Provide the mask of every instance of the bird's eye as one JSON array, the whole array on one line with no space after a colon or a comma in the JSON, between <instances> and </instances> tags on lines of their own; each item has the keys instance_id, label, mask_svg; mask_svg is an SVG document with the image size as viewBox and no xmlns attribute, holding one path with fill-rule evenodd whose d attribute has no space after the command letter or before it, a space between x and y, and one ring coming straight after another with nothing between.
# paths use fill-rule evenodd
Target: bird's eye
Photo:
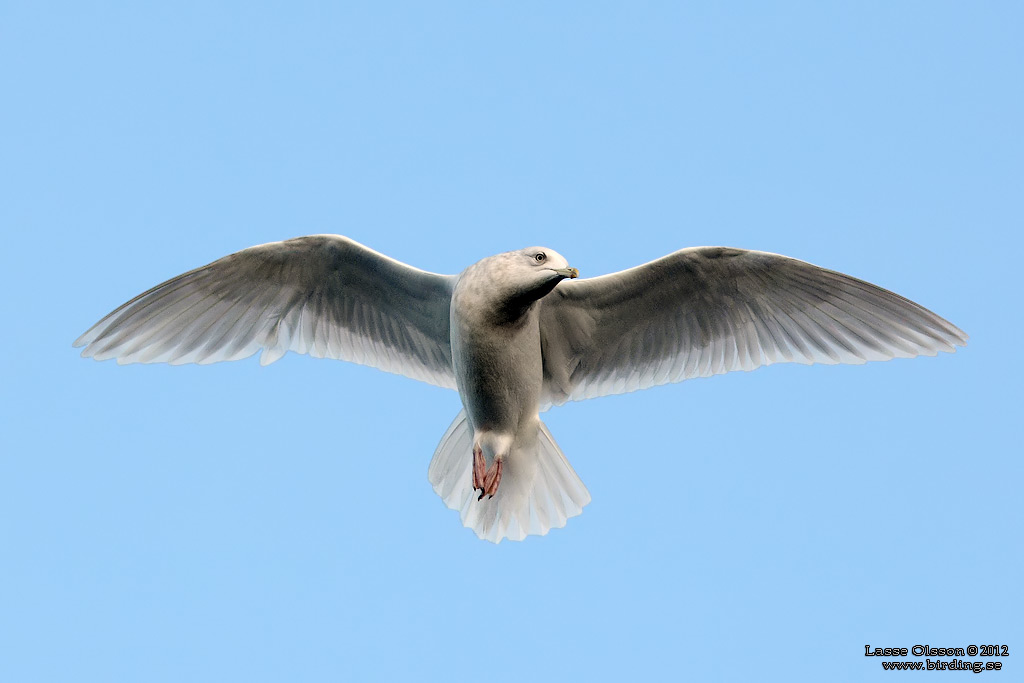
<instances>
[{"instance_id":1,"label":"bird's eye","mask_svg":"<svg viewBox=\"0 0 1024 683\"><path fill-rule=\"evenodd\" d=\"M543 262L546 258L546 254L542 252L538 252L540 253L536 254L535 258L537 262Z\"/></svg>"}]
</instances>

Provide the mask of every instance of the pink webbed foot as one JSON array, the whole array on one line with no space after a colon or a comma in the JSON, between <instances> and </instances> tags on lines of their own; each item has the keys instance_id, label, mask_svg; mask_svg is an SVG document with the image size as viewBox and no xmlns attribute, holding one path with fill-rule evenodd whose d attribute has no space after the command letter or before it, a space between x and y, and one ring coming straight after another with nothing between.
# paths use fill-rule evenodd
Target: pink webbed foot
<instances>
[{"instance_id":1,"label":"pink webbed foot","mask_svg":"<svg viewBox=\"0 0 1024 683\"><path fill-rule=\"evenodd\" d=\"M486 477L487 467L481 450L479 446L475 446L473 451L472 485L474 490L479 490L483 491Z\"/></svg>"},{"instance_id":2,"label":"pink webbed foot","mask_svg":"<svg viewBox=\"0 0 1024 683\"><path fill-rule=\"evenodd\" d=\"M478 499L479 500L486 495L492 498L497 491L502 473L502 460L496 458L485 475L484 486Z\"/></svg>"},{"instance_id":3,"label":"pink webbed foot","mask_svg":"<svg viewBox=\"0 0 1024 683\"><path fill-rule=\"evenodd\" d=\"M485 495L491 497L496 493L500 482L502 471L502 460L496 459L488 469L481 449L476 445L473 452L473 460L472 483L473 489L481 491L478 500L482 500Z\"/></svg>"}]
</instances>

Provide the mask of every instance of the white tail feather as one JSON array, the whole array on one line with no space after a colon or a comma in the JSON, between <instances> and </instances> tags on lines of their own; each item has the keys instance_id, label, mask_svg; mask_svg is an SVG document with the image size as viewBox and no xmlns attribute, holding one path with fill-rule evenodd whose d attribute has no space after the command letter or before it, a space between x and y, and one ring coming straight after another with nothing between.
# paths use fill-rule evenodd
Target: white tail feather
<instances>
[{"instance_id":1,"label":"white tail feather","mask_svg":"<svg viewBox=\"0 0 1024 683\"><path fill-rule=\"evenodd\" d=\"M569 518L578 515L590 500L589 493L555 442L547 428L541 423L535 444L515 448L504 461L501 482L494 497L477 501L478 492L472 488L471 475L473 436L465 411L461 411L443 436L428 469L428 478L434 489L448 507L459 511L464 526L472 528L479 538L497 543L504 539L521 540L528 535L544 535L552 528L562 528Z\"/></svg>"}]
</instances>

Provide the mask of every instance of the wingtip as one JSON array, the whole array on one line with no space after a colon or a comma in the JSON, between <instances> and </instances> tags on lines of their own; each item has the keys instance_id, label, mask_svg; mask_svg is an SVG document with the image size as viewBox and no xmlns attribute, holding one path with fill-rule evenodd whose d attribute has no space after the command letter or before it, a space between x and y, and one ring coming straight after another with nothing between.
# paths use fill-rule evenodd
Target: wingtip
<instances>
[{"instance_id":1,"label":"wingtip","mask_svg":"<svg viewBox=\"0 0 1024 683\"><path fill-rule=\"evenodd\" d=\"M951 353L955 353L958 347L966 347L970 336L955 326L951 326L946 342L945 348L941 348L940 350Z\"/></svg>"}]
</instances>

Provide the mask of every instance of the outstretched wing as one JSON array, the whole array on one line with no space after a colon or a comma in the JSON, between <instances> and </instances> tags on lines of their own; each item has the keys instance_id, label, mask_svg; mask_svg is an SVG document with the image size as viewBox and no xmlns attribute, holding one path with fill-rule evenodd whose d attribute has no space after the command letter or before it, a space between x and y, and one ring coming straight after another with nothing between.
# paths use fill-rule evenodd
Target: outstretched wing
<instances>
[{"instance_id":1,"label":"outstretched wing","mask_svg":"<svg viewBox=\"0 0 1024 683\"><path fill-rule=\"evenodd\" d=\"M541 302L541 328L546 404L554 404L635 390L696 377L750 369L778 362L819 363L860 363L952 351L966 343L967 335L949 322L905 298L861 280L780 255L720 247L701 247L682 250L639 267L596 278L563 282Z\"/></svg>"},{"instance_id":2,"label":"outstretched wing","mask_svg":"<svg viewBox=\"0 0 1024 683\"><path fill-rule=\"evenodd\" d=\"M449 336L449 312L451 293L456 278L422 271L385 256L341 235L315 235L250 247L162 283L111 312L79 338L74 345L85 347L81 355L102 360L114 358L121 364L134 362L207 363L245 358L262 349L261 364L269 364L291 351L361 363L444 387L455 388Z\"/></svg>"}]
</instances>

